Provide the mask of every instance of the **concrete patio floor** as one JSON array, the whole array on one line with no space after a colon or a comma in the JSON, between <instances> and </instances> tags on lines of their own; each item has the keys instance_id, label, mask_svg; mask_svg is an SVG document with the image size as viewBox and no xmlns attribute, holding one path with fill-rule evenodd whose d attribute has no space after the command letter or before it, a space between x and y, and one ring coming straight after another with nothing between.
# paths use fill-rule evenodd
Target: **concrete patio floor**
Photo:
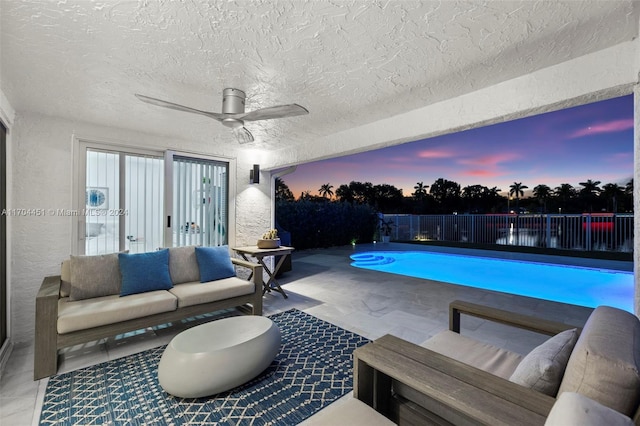
<instances>
[{"instance_id":1,"label":"concrete patio floor","mask_svg":"<svg viewBox=\"0 0 640 426\"><path fill-rule=\"evenodd\" d=\"M631 271L632 263L575 258L431 247L391 243L299 251L293 253L293 269L280 276L279 281L289 297L285 299L277 292L267 293L264 298L264 316L290 309L296 308L368 338L375 339L385 334L392 334L415 343L420 343L439 331L448 327L448 306L451 301L460 299L581 326L592 310L588 308L432 281L351 267L349 255L356 251L379 250L428 250L576 265ZM33 344L15 348L0 382L0 425L38 425L47 380L33 381ZM154 331L150 329L119 340L109 339L73 348L67 352L58 372L65 372L113 359L168 343L183 327L177 326ZM464 318L462 324L464 333L519 353L526 353L546 338L536 334L470 318ZM317 424L313 416L306 423Z\"/></svg>"}]
</instances>

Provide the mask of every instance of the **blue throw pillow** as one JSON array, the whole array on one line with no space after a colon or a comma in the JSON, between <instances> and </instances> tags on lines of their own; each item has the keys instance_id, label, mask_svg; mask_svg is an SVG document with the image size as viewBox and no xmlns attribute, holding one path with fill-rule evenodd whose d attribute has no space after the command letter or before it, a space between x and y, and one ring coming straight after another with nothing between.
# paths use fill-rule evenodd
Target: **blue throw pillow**
<instances>
[{"instance_id":1,"label":"blue throw pillow","mask_svg":"<svg viewBox=\"0 0 640 426\"><path fill-rule=\"evenodd\" d=\"M118 254L119 265L122 278L120 296L123 296L158 290L167 290L172 288L173 286L169 271L169 249L158 250L160 251L133 254L123 253Z\"/></svg>"},{"instance_id":2,"label":"blue throw pillow","mask_svg":"<svg viewBox=\"0 0 640 426\"><path fill-rule=\"evenodd\" d=\"M201 247L197 246L195 249L196 257L200 273L201 282L206 282L236 276L235 270L231 261L227 245L223 246L209 247Z\"/></svg>"}]
</instances>

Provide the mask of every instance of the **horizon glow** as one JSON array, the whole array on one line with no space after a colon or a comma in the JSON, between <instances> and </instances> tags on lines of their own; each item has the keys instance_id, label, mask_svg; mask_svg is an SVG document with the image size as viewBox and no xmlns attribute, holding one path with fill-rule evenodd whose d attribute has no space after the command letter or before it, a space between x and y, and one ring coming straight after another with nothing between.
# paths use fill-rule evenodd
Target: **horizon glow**
<instances>
[{"instance_id":1,"label":"horizon glow","mask_svg":"<svg viewBox=\"0 0 640 426\"><path fill-rule=\"evenodd\" d=\"M629 95L534 116L361 153L299 165L295 172L282 178L297 199L304 190L316 196L321 185L330 183L334 192L341 185L354 181L393 185L402 190L405 196L411 196L418 181L430 186L438 177L457 182L463 188L470 185L481 185L491 188L497 186L505 196L513 182L520 182L530 188L524 192L527 198L536 185L545 184L553 189L565 182L579 189L579 183L591 179L602 184L615 183L623 187L633 176L633 95Z\"/></svg>"}]
</instances>

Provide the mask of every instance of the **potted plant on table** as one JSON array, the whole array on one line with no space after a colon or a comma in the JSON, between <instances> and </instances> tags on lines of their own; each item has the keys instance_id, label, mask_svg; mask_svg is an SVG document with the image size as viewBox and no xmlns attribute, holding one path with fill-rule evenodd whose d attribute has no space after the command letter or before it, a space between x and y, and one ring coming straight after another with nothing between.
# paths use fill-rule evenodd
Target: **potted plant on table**
<instances>
[{"instance_id":1,"label":"potted plant on table","mask_svg":"<svg viewBox=\"0 0 640 426\"><path fill-rule=\"evenodd\" d=\"M262 239L258 239L257 243L257 247L261 249L269 249L276 248L280 247L280 239L278 236L278 232L276 229L272 229L263 234Z\"/></svg>"}]
</instances>

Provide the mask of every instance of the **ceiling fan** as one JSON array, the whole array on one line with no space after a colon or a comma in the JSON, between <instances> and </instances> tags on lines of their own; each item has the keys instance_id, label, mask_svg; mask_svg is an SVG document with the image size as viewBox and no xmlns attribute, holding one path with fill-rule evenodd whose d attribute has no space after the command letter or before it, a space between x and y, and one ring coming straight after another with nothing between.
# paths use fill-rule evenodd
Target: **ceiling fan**
<instances>
[{"instance_id":1,"label":"ceiling fan","mask_svg":"<svg viewBox=\"0 0 640 426\"><path fill-rule=\"evenodd\" d=\"M154 105L191 113L201 114L214 119L220 122L225 126L234 129L239 142L244 143L253 142L254 138L250 131L244 127L245 121L256 121L305 115L309 113L307 109L297 104L289 104L263 108L245 113L245 104L246 94L242 90L231 88L226 88L223 90L222 113L209 112L196 109L166 101L138 94L134 94L140 100Z\"/></svg>"}]
</instances>

